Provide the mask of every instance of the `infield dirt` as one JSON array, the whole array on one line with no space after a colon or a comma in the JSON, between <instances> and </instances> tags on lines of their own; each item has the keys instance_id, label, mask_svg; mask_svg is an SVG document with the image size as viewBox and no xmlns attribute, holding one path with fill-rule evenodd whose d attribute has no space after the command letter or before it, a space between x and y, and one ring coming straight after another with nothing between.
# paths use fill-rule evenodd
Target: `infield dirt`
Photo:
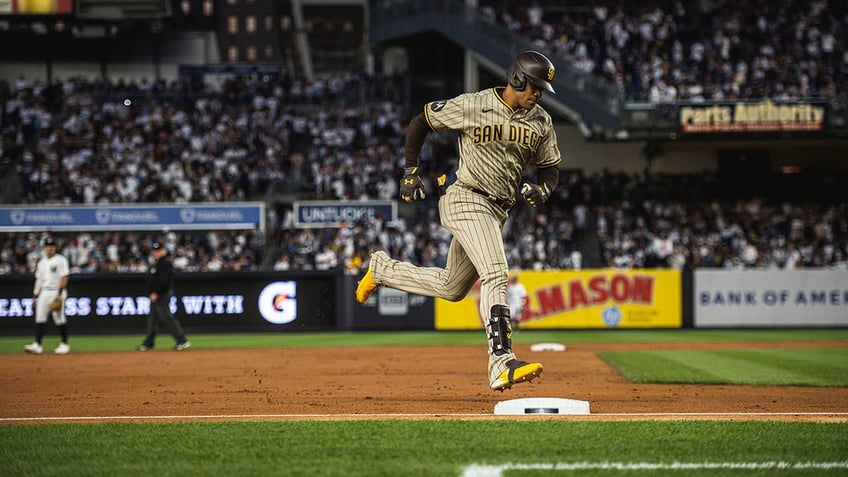
<instances>
[{"instance_id":1,"label":"infield dirt","mask_svg":"<svg viewBox=\"0 0 848 477\"><path fill-rule=\"evenodd\" d=\"M565 352L531 352L528 345L514 346L519 359L542 362L544 371L540 379L516 385L503 393L488 389L485 346L360 347L280 348L271 349L116 352L0 356L0 423L51 422L50 418L75 418L62 421L79 422L127 419L143 421L170 416L192 419L380 418L384 417L493 418L494 405L503 400L534 397L555 397L589 401L591 416L570 416L569 419L768 419L848 422L848 389L839 387L632 384L596 355L598 351L815 347L846 347L844 342L765 343L569 345Z\"/></svg>"}]
</instances>

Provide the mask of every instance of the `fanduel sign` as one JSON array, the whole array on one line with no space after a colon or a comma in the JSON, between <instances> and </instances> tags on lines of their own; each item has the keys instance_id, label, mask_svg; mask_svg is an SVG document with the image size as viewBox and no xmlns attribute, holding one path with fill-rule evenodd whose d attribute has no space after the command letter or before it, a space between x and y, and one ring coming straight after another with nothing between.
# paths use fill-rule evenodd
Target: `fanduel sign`
<instances>
[{"instance_id":1,"label":"fanduel sign","mask_svg":"<svg viewBox=\"0 0 848 477\"><path fill-rule=\"evenodd\" d=\"M0 232L57 231L141 230L196 230L219 229L233 230L258 228L264 231L264 203L239 203L237 204L191 205L97 206L39 207L0 207Z\"/></svg>"}]
</instances>

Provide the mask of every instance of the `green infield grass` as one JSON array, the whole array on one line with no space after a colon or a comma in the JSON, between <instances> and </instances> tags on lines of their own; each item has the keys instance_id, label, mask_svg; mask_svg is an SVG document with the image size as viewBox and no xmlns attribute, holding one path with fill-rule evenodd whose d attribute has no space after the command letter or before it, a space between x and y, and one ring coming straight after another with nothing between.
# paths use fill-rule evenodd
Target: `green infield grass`
<instances>
[{"instance_id":1,"label":"green infield grass","mask_svg":"<svg viewBox=\"0 0 848 477\"><path fill-rule=\"evenodd\" d=\"M848 341L848 329L792 329L788 330L572 330L519 330L513 333L513 341L517 344L555 342L568 344L587 343L642 343L735 342L828 341ZM403 332L317 332L206 334L194 334L188 333L193 349L259 348L333 346L388 346L482 344L484 337L482 331L425 331ZM143 331L136 335L71 335L70 341L73 352L133 350L141 342ZM32 336L0 337L0 353L21 353L24 345L32 341ZM59 343L54 329L49 327L44 343L47 348ZM163 349L172 346L169 336L159 336L158 343Z\"/></svg>"},{"instance_id":2,"label":"green infield grass","mask_svg":"<svg viewBox=\"0 0 848 477\"><path fill-rule=\"evenodd\" d=\"M559 420L391 420L116 424L0 425L0 458L5 476L353 476L639 476L829 476L848 475L848 425L824 423L674 421L590 422Z\"/></svg>"},{"instance_id":3,"label":"green infield grass","mask_svg":"<svg viewBox=\"0 0 848 477\"><path fill-rule=\"evenodd\" d=\"M602 352L597 354L613 366L630 381L638 383L730 384L824 386L848 386L848 348L776 348L766 349L630 352Z\"/></svg>"}]
</instances>

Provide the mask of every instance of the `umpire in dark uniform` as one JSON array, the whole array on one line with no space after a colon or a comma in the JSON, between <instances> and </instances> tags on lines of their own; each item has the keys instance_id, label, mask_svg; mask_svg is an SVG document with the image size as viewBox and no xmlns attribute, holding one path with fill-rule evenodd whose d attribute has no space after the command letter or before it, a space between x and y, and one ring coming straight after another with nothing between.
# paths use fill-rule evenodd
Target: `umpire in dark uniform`
<instances>
[{"instance_id":1,"label":"umpire in dark uniform","mask_svg":"<svg viewBox=\"0 0 848 477\"><path fill-rule=\"evenodd\" d=\"M174 315L170 312L169 305L174 289L174 273L172 265L168 257L168 252L163 243L155 242L152 247L152 253L155 261L152 266L147 280L146 289L150 299L150 311L147 317L147 335L137 350L146 351L154 349L157 329L162 328L167 329L173 336L176 342L175 350L181 351L190 347L190 343L186 338L183 330L179 322Z\"/></svg>"}]
</instances>

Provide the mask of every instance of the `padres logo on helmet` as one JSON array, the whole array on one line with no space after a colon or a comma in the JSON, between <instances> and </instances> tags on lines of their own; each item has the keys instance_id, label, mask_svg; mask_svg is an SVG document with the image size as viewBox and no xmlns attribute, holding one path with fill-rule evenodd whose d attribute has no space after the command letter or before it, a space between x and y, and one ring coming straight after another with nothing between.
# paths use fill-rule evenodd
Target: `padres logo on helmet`
<instances>
[{"instance_id":1,"label":"padres logo on helmet","mask_svg":"<svg viewBox=\"0 0 848 477\"><path fill-rule=\"evenodd\" d=\"M517 55L510 65L507 71L507 79L510 86L517 91L523 91L526 87L528 81L541 88L552 93L556 92L550 83L553 79L555 75L555 69L553 65L547 57L540 53L532 50L527 50Z\"/></svg>"}]
</instances>

